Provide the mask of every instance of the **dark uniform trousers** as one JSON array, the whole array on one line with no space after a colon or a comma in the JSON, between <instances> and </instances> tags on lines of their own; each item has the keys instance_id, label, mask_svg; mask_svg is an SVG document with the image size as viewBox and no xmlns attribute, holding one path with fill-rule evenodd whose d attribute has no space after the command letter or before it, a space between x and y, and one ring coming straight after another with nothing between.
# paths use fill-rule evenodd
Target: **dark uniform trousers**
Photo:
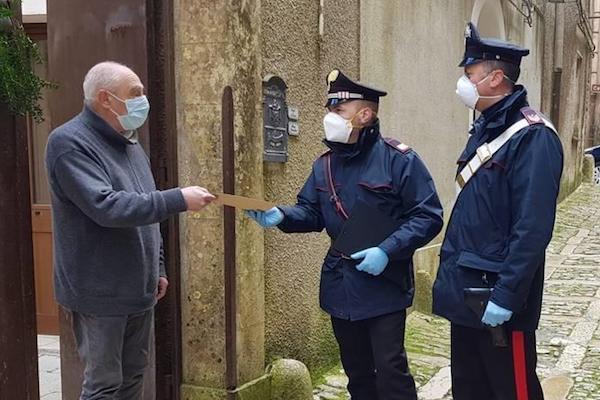
<instances>
[{"instance_id":1,"label":"dark uniform trousers","mask_svg":"<svg viewBox=\"0 0 600 400\"><path fill-rule=\"evenodd\" d=\"M543 400L543 392L536 371L537 358L535 332L511 331L507 332L509 339L509 347L494 347L490 333L486 330L475 329L453 324L451 328L451 354L452 392L454 400Z\"/></svg>"},{"instance_id":2,"label":"dark uniform trousers","mask_svg":"<svg viewBox=\"0 0 600 400\"><path fill-rule=\"evenodd\" d=\"M364 320L354 321L332 318L333 330L340 348L342 364L349 379L348 389L352 400L416 400L417 398L414 379L409 372L404 342L406 311L402 311Z\"/></svg>"}]
</instances>

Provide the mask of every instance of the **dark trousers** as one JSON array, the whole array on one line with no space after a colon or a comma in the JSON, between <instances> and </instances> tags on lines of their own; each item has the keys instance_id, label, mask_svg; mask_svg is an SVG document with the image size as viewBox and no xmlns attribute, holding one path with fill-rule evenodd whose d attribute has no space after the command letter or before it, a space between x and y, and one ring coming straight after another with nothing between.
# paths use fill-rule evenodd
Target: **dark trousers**
<instances>
[{"instance_id":1,"label":"dark trousers","mask_svg":"<svg viewBox=\"0 0 600 400\"><path fill-rule=\"evenodd\" d=\"M409 373L407 358L404 345L404 339L406 316L406 311L402 311L370 319L359 321L350 321L332 318L333 330L340 348L341 360L345 371L349 379L348 389L352 400L417 400L414 378Z\"/></svg>"},{"instance_id":2,"label":"dark trousers","mask_svg":"<svg viewBox=\"0 0 600 400\"><path fill-rule=\"evenodd\" d=\"M508 331L509 347L494 347L490 333L486 330L474 329L452 324L451 329L451 355L452 391L454 400L543 400L543 392L536 371L537 360L535 332Z\"/></svg>"},{"instance_id":3,"label":"dark trousers","mask_svg":"<svg viewBox=\"0 0 600 400\"><path fill-rule=\"evenodd\" d=\"M148 364L148 360L150 337L153 326L153 309L143 312L129 315L107 316L90 315L72 312L73 322L73 329L76 339L79 356L85 364L84 378L80 400L141 400L143 391L143 376Z\"/></svg>"}]
</instances>

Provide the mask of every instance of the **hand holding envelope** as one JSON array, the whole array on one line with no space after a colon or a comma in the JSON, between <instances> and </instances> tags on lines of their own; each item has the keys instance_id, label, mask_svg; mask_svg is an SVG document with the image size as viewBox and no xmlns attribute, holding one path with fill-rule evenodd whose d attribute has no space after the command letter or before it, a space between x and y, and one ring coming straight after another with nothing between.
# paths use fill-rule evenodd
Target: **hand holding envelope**
<instances>
[{"instance_id":1,"label":"hand holding envelope","mask_svg":"<svg viewBox=\"0 0 600 400\"><path fill-rule=\"evenodd\" d=\"M215 203L219 205L228 206L238 208L244 210L255 210L266 211L274 207L274 204L261 199L251 198L247 197L221 193L216 195L217 197Z\"/></svg>"},{"instance_id":2,"label":"hand holding envelope","mask_svg":"<svg viewBox=\"0 0 600 400\"><path fill-rule=\"evenodd\" d=\"M221 205L235 207L244 210L246 215L254 220L264 228L272 227L278 225L283 219L283 214L274 204L261 199L252 198L227 194L218 194L215 203Z\"/></svg>"},{"instance_id":3,"label":"hand holding envelope","mask_svg":"<svg viewBox=\"0 0 600 400\"><path fill-rule=\"evenodd\" d=\"M215 200L215 196L206 189L202 187L198 186L191 186L180 189L183 197L188 211L199 211Z\"/></svg>"}]
</instances>

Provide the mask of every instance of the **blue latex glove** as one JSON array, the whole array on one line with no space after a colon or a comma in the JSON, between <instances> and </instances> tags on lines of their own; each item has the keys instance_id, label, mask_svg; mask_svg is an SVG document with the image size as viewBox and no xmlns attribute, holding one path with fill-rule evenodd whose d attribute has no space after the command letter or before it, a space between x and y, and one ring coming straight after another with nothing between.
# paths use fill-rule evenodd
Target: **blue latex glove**
<instances>
[{"instance_id":1,"label":"blue latex glove","mask_svg":"<svg viewBox=\"0 0 600 400\"><path fill-rule=\"evenodd\" d=\"M356 253L352 254L351 257L352 259L357 260L363 259L364 260L355 267L359 271L365 272L375 276L379 275L383 272L387 265L389 261L389 257L383 250L378 247L372 247Z\"/></svg>"},{"instance_id":2,"label":"blue latex glove","mask_svg":"<svg viewBox=\"0 0 600 400\"><path fill-rule=\"evenodd\" d=\"M497 305L489 300L481 322L485 324L494 327L502 324L509 320L512 316L513 312Z\"/></svg>"},{"instance_id":3,"label":"blue latex glove","mask_svg":"<svg viewBox=\"0 0 600 400\"><path fill-rule=\"evenodd\" d=\"M246 215L254 220L261 226L264 228L268 228L277 226L282 222L284 218L284 214L276 206L266 211L249 210L245 212Z\"/></svg>"}]
</instances>

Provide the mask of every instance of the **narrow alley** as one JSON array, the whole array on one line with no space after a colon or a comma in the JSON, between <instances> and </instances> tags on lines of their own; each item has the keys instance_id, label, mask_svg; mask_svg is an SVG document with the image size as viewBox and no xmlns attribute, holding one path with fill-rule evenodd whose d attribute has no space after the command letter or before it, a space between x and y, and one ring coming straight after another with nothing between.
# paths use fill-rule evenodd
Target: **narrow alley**
<instances>
[{"instance_id":1,"label":"narrow alley","mask_svg":"<svg viewBox=\"0 0 600 400\"><path fill-rule=\"evenodd\" d=\"M538 370L547 400L600 400L600 210L600 186L585 184L559 205L553 239L548 249L544 303L538 336ZM452 398L450 394L449 324L442 319L415 312L409 316L406 341L413 374L419 387L419 400L448 400ZM347 380L339 366L324 378L324 382L315 389L315 400L349 399L345 387Z\"/></svg>"}]
</instances>

